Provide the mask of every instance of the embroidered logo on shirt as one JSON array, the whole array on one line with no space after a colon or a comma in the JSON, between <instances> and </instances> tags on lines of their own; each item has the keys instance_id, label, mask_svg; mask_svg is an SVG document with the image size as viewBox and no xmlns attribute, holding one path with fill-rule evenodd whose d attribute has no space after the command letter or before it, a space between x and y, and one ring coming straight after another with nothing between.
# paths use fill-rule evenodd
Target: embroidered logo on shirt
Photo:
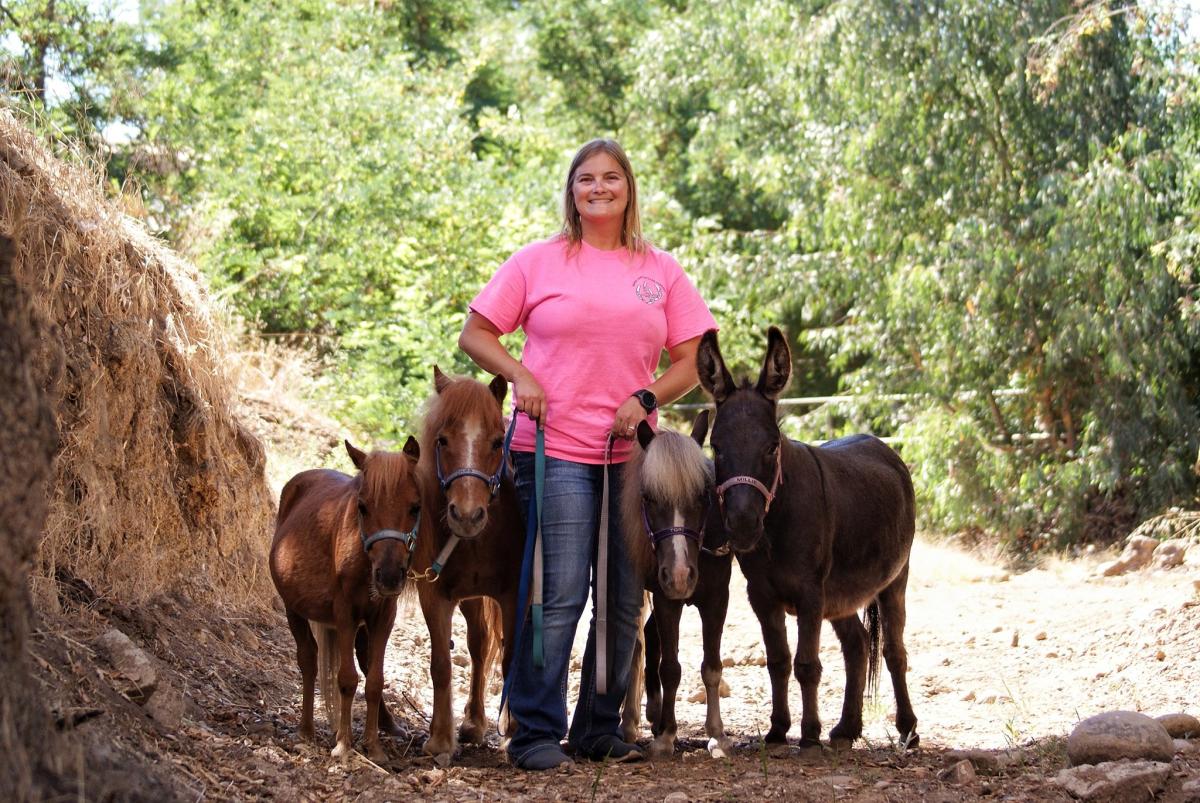
<instances>
[{"instance_id":1,"label":"embroidered logo on shirt","mask_svg":"<svg viewBox=\"0 0 1200 803\"><path fill-rule=\"evenodd\" d=\"M647 304L653 304L662 299L665 292L664 287L658 282L646 276L639 276L634 283L634 290L637 297L643 302Z\"/></svg>"}]
</instances>

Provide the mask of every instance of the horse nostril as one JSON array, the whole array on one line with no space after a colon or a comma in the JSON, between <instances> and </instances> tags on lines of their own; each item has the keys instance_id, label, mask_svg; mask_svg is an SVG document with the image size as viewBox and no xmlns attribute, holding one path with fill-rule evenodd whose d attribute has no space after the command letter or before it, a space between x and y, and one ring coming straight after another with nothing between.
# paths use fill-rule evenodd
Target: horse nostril
<instances>
[{"instance_id":1,"label":"horse nostril","mask_svg":"<svg viewBox=\"0 0 1200 803\"><path fill-rule=\"evenodd\" d=\"M486 514L485 508L479 507L471 517L470 524L474 525L478 525L482 523Z\"/></svg>"},{"instance_id":2,"label":"horse nostril","mask_svg":"<svg viewBox=\"0 0 1200 803\"><path fill-rule=\"evenodd\" d=\"M457 521L461 521L461 516L458 508L456 504L452 502L448 507L448 512L451 518Z\"/></svg>"}]
</instances>

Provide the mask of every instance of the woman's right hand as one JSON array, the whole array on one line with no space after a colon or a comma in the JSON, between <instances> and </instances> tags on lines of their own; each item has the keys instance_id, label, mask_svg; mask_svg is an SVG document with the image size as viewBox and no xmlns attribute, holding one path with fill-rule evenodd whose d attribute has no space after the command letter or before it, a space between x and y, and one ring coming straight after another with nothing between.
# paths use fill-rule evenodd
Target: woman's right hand
<instances>
[{"instance_id":1,"label":"woman's right hand","mask_svg":"<svg viewBox=\"0 0 1200 803\"><path fill-rule=\"evenodd\" d=\"M513 380L517 411L524 413L531 419L536 421L539 429L543 429L545 423L546 405L545 392L541 386L527 369L522 368L516 375Z\"/></svg>"}]
</instances>

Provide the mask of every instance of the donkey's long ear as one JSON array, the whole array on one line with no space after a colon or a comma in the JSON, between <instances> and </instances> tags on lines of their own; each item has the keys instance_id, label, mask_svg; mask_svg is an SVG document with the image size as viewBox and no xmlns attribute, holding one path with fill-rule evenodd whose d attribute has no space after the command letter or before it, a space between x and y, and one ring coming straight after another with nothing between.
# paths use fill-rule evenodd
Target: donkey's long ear
<instances>
[{"instance_id":1,"label":"donkey's long ear","mask_svg":"<svg viewBox=\"0 0 1200 803\"><path fill-rule=\"evenodd\" d=\"M650 444L657 435L647 421L643 420L638 423L636 430L637 439L643 450L648 449Z\"/></svg>"},{"instance_id":2,"label":"donkey's long ear","mask_svg":"<svg viewBox=\"0 0 1200 803\"><path fill-rule=\"evenodd\" d=\"M352 445L348 440L344 440L344 444L346 448L347 452L356 468L361 471L364 470L366 459L366 454Z\"/></svg>"},{"instance_id":3,"label":"donkey's long ear","mask_svg":"<svg viewBox=\"0 0 1200 803\"><path fill-rule=\"evenodd\" d=\"M699 380L701 385L714 399L719 406L726 399L734 388L733 379L727 369L719 348L717 332L714 328L705 332L698 347L696 360Z\"/></svg>"},{"instance_id":4,"label":"donkey's long ear","mask_svg":"<svg viewBox=\"0 0 1200 803\"><path fill-rule=\"evenodd\" d=\"M757 383L757 390L769 399L776 400L790 381L791 365L791 354L784 335L777 327L771 326L768 332L768 345L763 367Z\"/></svg>"},{"instance_id":5,"label":"donkey's long ear","mask_svg":"<svg viewBox=\"0 0 1200 803\"><path fill-rule=\"evenodd\" d=\"M440 369L435 363L434 368L434 383L437 393L442 393L447 386L452 382L451 378L445 374Z\"/></svg>"},{"instance_id":6,"label":"donkey's long ear","mask_svg":"<svg viewBox=\"0 0 1200 803\"><path fill-rule=\"evenodd\" d=\"M707 435L709 426L709 409L703 409L698 415L693 424L691 434L692 439L702 448Z\"/></svg>"},{"instance_id":7,"label":"donkey's long ear","mask_svg":"<svg viewBox=\"0 0 1200 803\"><path fill-rule=\"evenodd\" d=\"M501 375L496 375L489 384L489 388L492 394L497 400L499 404L503 407L503 403L508 391L508 381Z\"/></svg>"},{"instance_id":8,"label":"donkey's long ear","mask_svg":"<svg viewBox=\"0 0 1200 803\"><path fill-rule=\"evenodd\" d=\"M410 435L407 439L403 447L403 453L414 462L418 462L420 457L420 449L418 441L414 437Z\"/></svg>"}]
</instances>

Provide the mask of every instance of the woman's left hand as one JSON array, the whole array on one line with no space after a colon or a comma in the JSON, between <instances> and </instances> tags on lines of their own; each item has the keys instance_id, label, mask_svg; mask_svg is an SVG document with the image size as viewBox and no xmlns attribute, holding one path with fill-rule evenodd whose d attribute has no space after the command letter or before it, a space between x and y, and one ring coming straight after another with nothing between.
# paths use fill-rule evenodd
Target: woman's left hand
<instances>
[{"instance_id":1,"label":"woman's left hand","mask_svg":"<svg viewBox=\"0 0 1200 803\"><path fill-rule=\"evenodd\" d=\"M632 440L635 436L637 424L647 419L647 414L637 397L630 396L617 410L611 432L614 437L623 439Z\"/></svg>"}]
</instances>

